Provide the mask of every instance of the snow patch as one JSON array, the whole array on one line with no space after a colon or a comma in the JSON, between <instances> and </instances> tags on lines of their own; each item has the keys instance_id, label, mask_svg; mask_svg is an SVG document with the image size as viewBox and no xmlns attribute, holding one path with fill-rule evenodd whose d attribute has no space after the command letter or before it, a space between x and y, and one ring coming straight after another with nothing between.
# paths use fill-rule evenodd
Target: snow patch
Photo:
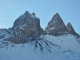
<instances>
[{"instance_id":1,"label":"snow patch","mask_svg":"<svg viewBox=\"0 0 80 60\"><path fill-rule=\"evenodd\" d=\"M53 27L48 30L53 30L55 28Z\"/></svg>"}]
</instances>

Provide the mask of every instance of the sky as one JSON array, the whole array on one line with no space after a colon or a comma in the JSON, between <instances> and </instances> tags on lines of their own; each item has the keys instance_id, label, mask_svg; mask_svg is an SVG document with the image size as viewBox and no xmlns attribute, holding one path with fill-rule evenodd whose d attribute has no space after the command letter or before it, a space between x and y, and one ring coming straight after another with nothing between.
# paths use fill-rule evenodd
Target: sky
<instances>
[{"instance_id":1,"label":"sky","mask_svg":"<svg viewBox=\"0 0 80 60\"><path fill-rule=\"evenodd\" d=\"M66 25L69 21L71 23L76 32L80 34L80 0L0 0L0 28L8 28L12 27L14 22L20 15L24 14L25 11L29 11L30 13L35 12L36 16L40 18L40 24L43 29L45 29L45 28L50 20L51 20L54 15L54 14L59 13L59 14L63 20Z\"/></svg>"}]
</instances>

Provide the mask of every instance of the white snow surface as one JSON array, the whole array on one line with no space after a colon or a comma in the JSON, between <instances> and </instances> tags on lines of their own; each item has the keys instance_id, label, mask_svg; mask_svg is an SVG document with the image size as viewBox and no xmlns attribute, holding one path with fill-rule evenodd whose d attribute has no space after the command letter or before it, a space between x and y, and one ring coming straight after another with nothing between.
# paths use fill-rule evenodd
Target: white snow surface
<instances>
[{"instance_id":1,"label":"white snow surface","mask_svg":"<svg viewBox=\"0 0 80 60\"><path fill-rule=\"evenodd\" d=\"M75 36L68 34L69 35L58 36L60 37L49 35L44 35L43 37L43 35L40 37L41 39L30 41L28 43L24 44L15 44L11 43L8 41L2 41L4 42L8 42L8 45L4 44L3 45L0 41L0 60L80 60L80 42L77 41L77 37L76 39Z\"/></svg>"},{"instance_id":2,"label":"white snow surface","mask_svg":"<svg viewBox=\"0 0 80 60\"><path fill-rule=\"evenodd\" d=\"M53 30L55 28L53 27L48 30Z\"/></svg>"}]
</instances>

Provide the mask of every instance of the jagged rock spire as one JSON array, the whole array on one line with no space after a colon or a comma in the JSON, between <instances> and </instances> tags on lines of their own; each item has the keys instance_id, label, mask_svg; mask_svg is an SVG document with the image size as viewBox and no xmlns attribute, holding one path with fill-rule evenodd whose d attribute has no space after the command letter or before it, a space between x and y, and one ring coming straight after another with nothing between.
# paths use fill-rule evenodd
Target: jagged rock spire
<instances>
[{"instance_id":1,"label":"jagged rock spire","mask_svg":"<svg viewBox=\"0 0 80 60\"><path fill-rule=\"evenodd\" d=\"M14 24L12 28L14 29L13 32L14 36L15 37L11 38L11 41L15 43L15 42L20 43L21 41L25 42L26 42L27 38L37 38L41 35L45 33L44 32L42 28L40 26L40 19L38 17L34 16L35 14L36 13L30 14L27 10L25 13L15 20ZM21 37L22 37L22 38L21 39ZM22 39L23 38L25 39ZM23 41L23 40L24 40L25 41Z\"/></svg>"},{"instance_id":2,"label":"jagged rock spire","mask_svg":"<svg viewBox=\"0 0 80 60\"><path fill-rule=\"evenodd\" d=\"M49 21L48 25L45 30L46 32L52 35L60 35L64 33L64 32L68 32L67 31L66 27L62 19L59 14L60 13L56 13L52 18L50 22Z\"/></svg>"},{"instance_id":3,"label":"jagged rock spire","mask_svg":"<svg viewBox=\"0 0 80 60\"><path fill-rule=\"evenodd\" d=\"M28 14L30 14L29 11L25 11L26 16Z\"/></svg>"},{"instance_id":4,"label":"jagged rock spire","mask_svg":"<svg viewBox=\"0 0 80 60\"><path fill-rule=\"evenodd\" d=\"M69 33L75 35L76 35L76 33L73 27L70 22L69 22L66 27Z\"/></svg>"},{"instance_id":5,"label":"jagged rock spire","mask_svg":"<svg viewBox=\"0 0 80 60\"><path fill-rule=\"evenodd\" d=\"M33 11L32 15L36 16L34 12Z\"/></svg>"}]
</instances>

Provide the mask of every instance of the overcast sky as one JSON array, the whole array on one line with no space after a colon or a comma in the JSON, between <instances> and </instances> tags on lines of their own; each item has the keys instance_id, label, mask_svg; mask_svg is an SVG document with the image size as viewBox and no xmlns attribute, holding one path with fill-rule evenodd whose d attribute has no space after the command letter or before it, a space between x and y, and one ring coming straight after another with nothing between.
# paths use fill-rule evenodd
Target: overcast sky
<instances>
[{"instance_id":1,"label":"overcast sky","mask_svg":"<svg viewBox=\"0 0 80 60\"><path fill-rule=\"evenodd\" d=\"M59 13L63 20L66 25L68 22L72 22L71 23L74 28L76 32L80 34L80 0L0 0L0 28L8 28L12 26L14 21L22 14L26 11L29 11L30 13L35 12L36 16L40 18L41 26L44 30L45 28L46 27L48 23L51 19L55 13Z\"/></svg>"}]
</instances>

